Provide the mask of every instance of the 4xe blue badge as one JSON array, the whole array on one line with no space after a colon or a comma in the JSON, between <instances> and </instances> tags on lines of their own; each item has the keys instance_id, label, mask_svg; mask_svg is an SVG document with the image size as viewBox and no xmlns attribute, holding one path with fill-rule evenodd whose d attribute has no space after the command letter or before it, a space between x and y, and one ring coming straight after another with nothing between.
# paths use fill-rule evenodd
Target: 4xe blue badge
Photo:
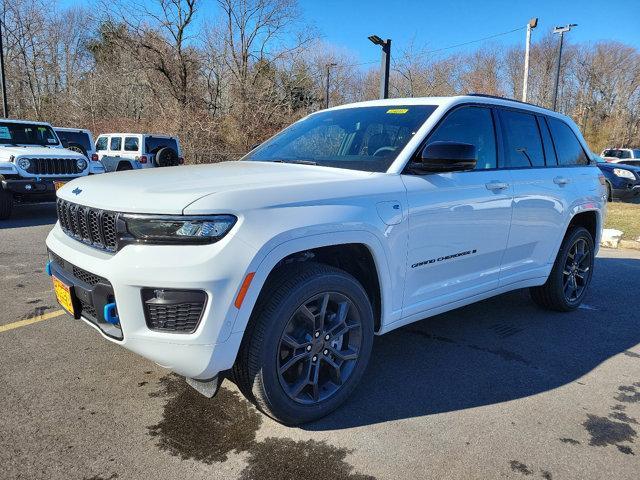
<instances>
[{"instance_id":1,"label":"4xe blue badge","mask_svg":"<svg viewBox=\"0 0 640 480\"><path fill-rule=\"evenodd\" d=\"M82 192L82 189L81 189L77 187L72 191L73 194L78 195Z\"/></svg>"}]
</instances>

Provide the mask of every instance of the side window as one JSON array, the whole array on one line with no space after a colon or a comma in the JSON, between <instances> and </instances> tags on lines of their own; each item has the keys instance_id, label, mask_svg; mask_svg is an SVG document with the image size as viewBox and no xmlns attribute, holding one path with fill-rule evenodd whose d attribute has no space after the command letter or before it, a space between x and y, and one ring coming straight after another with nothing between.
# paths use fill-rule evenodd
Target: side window
<instances>
[{"instance_id":1,"label":"side window","mask_svg":"<svg viewBox=\"0 0 640 480\"><path fill-rule=\"evenodd\" d=\"M124 150L127 151L133 152L137 152L139 148L139 142L137 137L125 137L124 146Z\"/></svg>"},{"instance_id":2,"label":"side window","mask_svg":"<svg viewBox=\"0 0 640 480\"><path fill-rule=\"evenodd\" d=\"M559 165L587 165L589 160L576 136L571 128L564 122L555 118L549 117L547 119L554 142Z\"/></svg>"},{"instance_id":3,"label":"side window","mask_svg":"<svg viewBox=\"0 0 640 480\"><path fill-rule=\"evenodd\" d=\"M122 138L120 137L112 137L110 141L110 150L115 151L120 151L122 146Z\"/></svg>"},{"instance_id":4,"label":"side window","mask_svg":"<svg viewBox=\"0 0 640 480\"><path fill-rule=\"evenodd\" d=\"M108 141L108 137L99 137L96 143L96 150L99 151L107 150Z\"/></svg>"},{"instance_id":5,"label":"side window","mask_svg":"<svg viewBox=\"0 0 640 480\"><path fill-rule=\"evenodd\" d=\"M476 106L458 108L448 115L444 120L428 138L428 143L439 141L448 141L472 144L476 146L478 155L477 170L496 168L497 162L495 134L492 115L490 109Z\"/></svg>"},{"instance_id":6,"label":"side window","mask_svg":"<svg viewBox=\"0 0 640 480\"><path fill-rule=\"evenodd\" d=\"M630 159L631 157L631 152L628 150L620 150L621 154L620 154L619 158L624 159Z\"/></svg>"},{"instance_id":7,"label":"side window","mask_svg":"<svg viewBox=\"0 0 640 480\"><path fill-rule=\"evenodd\" d=\"M528 167L537 167L545 165L545 158L539 130L535 115L508 110L500 110L500 117L505 147L505 168Z\"/></svg>"}]
</instances>

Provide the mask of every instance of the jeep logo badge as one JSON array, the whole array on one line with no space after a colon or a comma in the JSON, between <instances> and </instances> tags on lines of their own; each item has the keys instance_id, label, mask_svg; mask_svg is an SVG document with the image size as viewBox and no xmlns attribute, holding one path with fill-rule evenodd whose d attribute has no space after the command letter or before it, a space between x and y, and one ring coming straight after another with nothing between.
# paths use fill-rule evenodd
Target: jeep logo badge
<instances>
[{"instance_id":1,"label":"jeep logo badge","mask_svg":"<svg viewBox=\"0 0 640 480\"><path fill-rule=\"evenodd\" d=\"M76 195L78 195L83 191L80 188L76 187L73 191L72 189L72 193Z\"/></svg>"}]
</instances>

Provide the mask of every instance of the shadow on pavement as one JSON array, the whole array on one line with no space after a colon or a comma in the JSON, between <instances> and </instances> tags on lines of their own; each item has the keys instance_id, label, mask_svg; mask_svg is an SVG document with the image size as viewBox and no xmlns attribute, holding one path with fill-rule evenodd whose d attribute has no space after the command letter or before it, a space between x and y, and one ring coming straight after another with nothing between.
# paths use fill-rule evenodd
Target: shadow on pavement
<instances>
[{"instance_id":1,"label":"shadow on pavement","mask_svg":"<svg viewBox=\"0 0 640 480\"><path fill-rule=\"evenodd\" d=\"M640 280L640 259L598 258L596 263L593 281L582 308L570 313L547 312L533 304L526 290L517 291L424 320L377 338L367 372L353 396L342 408L322 420L302 427L307 430L341 429L465 409L503 402L544 392L575 381L608 359L640 343L640 318L629 301L637 296L637 286Z\"/></svg>"},{"instance_id":2,"label":"shadow on pavement","mask_svg":"<svg viewBox=\"0 0 640 480\"><path fill-rule=\"evenodd\" d=\"M8 220L0 221L0 229L18 228L45 225L52 225L57 221L56 206L55 202L47 202L49 203L29 204L19 204L14 206L12 214Z\"/></svg>"}]
</instances>

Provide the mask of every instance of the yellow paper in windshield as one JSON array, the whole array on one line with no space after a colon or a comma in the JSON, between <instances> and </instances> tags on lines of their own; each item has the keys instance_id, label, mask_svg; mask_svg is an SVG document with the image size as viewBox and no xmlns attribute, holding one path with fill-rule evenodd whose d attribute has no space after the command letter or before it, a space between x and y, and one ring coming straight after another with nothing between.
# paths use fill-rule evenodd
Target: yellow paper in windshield
<instances>
[{"instance_id":1,"label":"yellow paper in windshield","mask_svg":"<svg viewBox=\"0 0 640 480\"><path fill-rule=\"evenodd\" d=\"M404 114L408 112L410 110L406 108L397 108L395 109L391 109L387 110L386 114Z\"/></svg>"}]
</instances>

